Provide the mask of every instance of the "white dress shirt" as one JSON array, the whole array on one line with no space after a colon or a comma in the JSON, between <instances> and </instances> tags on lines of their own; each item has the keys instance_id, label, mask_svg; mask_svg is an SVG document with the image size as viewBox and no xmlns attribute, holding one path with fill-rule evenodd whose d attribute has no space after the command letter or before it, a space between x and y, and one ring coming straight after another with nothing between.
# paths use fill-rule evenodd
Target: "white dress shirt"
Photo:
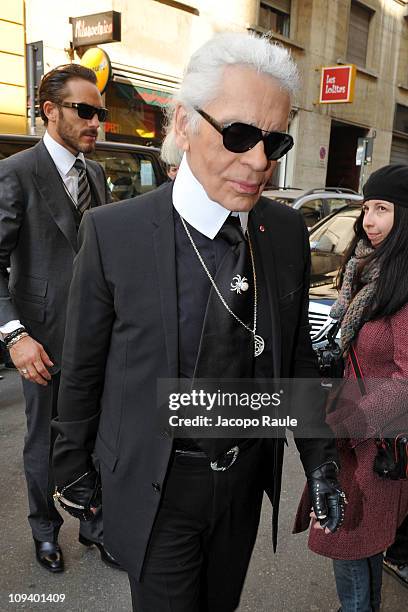
<instances>
[{"instance_id":1,"label":"white dress shirt","mask_svg":"<svg viewBox=\"0 0 408 612\"><path fill-rule=\"evenodd\" d=\"M181 216L185 220L193 227L204 235L211 239L215 237L231 212L220 204L210 199L202 186L191 171L187 159L186 154L184 154L175 179L173 189L173 206ZM231 214L235 215L239 215L241 226L245 233L248 223L248 212L240 212Z\"/></svg>"},{"instance_id":2,"label":"white dress shirt","mask_svg":"<svg viewBox=\"0 0 408 612\"><path fill-rule=\"evenodd\" d=\"M85 158L81 151L76 158L70 151L56 141L49 135L48 131L46 131L43 138L43 142L53 161L61 177L68 194L76 205L77 201L78 183L78 172L73 166L77 158L81 160L85 165ZM0 339L23 325L19 320L13 320L0 327Z\"/></svg>"},{"instance_id":3,"label":"white dress shirt","mask_svg":"<svg viewBox=\"0 0 408 612\"><path fill-rule=\"evenodd\" d=\"M86 162L83 153L79 152L77 156L73 155L70 151L53 139L46 131L43 138L43 142L53 161L69 194L76 205L77 201L78 183L78 171L73 166L77 158L80 159L85 166Z\"/></svg>"}]
</instances>

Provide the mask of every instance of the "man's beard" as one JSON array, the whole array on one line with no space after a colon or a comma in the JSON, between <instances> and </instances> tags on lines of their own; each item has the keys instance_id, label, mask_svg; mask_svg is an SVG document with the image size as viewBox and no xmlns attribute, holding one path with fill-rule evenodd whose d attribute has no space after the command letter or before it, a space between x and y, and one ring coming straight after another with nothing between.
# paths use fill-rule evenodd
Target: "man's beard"
<instances>
[{"instance_id":1,"label":"man's beard","mask_svg":"<svg viewBox=\"0 0 408 612\"><path fill-rule=\"evenodd\" d=\"M63 119L58 127L58 134L68 147L75 150L76 152L89 153L93 152L95 149L95 142L87 144L79 142L80 137L84 135L89 135L97 137L97 129L88 128L80 131L77 137L75 136L70 127Z\"/></svg>"}]
</instances>

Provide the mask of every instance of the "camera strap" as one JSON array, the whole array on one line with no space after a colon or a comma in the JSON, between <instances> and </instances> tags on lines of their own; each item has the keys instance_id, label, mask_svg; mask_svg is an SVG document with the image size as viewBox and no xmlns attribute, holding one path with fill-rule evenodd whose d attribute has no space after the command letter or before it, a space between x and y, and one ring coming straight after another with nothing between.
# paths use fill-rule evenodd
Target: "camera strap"
<instances>
[{"instance_id":1,"label":"camera strap","mask_svg":"<svg viewBox=\"0 0 408 612\"><path fill-rule=\"evenodd\" d=\"M359 386L360 391L362 396L366 395L366 389L361 369L358 360L353 344L351 344L349 350L349 354L353 370Z\"/></svg>"}]
</instances>

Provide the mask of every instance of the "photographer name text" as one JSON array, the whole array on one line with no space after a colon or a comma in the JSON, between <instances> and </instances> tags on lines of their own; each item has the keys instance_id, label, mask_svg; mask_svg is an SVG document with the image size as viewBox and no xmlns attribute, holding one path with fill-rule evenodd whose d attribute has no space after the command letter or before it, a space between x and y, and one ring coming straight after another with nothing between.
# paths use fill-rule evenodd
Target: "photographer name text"
<instances>
[{"instance_id":1,"label":"photographer name text","mask_svg":"<svg viewBox=\"0 0 408 612\"><path fill-rule=\"evenodd\" d=\"M236 427L245 429L251 427L271 427L284 428L297 427L297 419L287 416L279 418L273 418L265 414L260 418L246 418L232 417L228 418L219 416L215 419L211 417L199 415L191 418L180 417L177 415L173 415L169 417L169 426L176 427Z\"/></svg>"}]
</instances>

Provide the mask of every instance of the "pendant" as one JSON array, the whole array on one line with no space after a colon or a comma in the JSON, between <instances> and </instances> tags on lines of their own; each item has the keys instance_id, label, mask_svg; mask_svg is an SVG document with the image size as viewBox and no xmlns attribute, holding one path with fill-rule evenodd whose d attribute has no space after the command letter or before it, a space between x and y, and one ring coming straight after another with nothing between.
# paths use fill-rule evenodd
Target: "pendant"
<instances>
[{"instance_id":1,"label":"pendant","mask_svg":"<svg viewBox=\"0 0 408 612\"><path fill-rule=\"evenodd\" d=\"M257 357L263 353L265 345L263 338L260 336L255 334L254 337L255 345L255 349L254 353L255 357Z\"/></svg>"},{"instance_id":2,"label":"pendant","mask_svg":"<svg viewBox=\"0 0 408 612\"><path fill-rule=\"evenodd\" d=\"M231 289L229 290L234 291L236 291L238 295L239 294L248 290L249 286L248 281L246 277L242 277L238 274L238 275L234 276L230 285Z\"/></svg>"}]
</instances>

